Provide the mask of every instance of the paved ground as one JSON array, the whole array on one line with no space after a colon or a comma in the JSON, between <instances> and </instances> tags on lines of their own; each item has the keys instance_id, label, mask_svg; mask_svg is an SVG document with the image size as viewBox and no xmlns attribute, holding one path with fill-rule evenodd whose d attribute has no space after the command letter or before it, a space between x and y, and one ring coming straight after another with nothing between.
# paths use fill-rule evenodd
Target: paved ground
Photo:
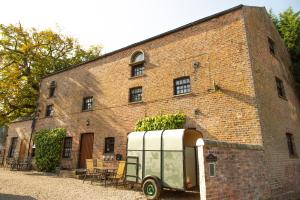
<instances>
[{"instance_id":1,"label":"paved ground","mask_svg":"<svg viewBox=\"0 0 300 200\"><path fill-rule=\"evenodd\" d=\"M91 185L89 180L83 184L80 180L69 178L62 178L51 175L46 175L36 172L14 172L0 168L0 200L82 200L121 200L143 200L145 199L140 190L136 189L134 190L122 188L109 187L105 187L96 183ZM165 191L163 194L161 199L168 200L186 200L199 199L199 195L179 192L175 192Z\"/></svg>"}]
</instances>

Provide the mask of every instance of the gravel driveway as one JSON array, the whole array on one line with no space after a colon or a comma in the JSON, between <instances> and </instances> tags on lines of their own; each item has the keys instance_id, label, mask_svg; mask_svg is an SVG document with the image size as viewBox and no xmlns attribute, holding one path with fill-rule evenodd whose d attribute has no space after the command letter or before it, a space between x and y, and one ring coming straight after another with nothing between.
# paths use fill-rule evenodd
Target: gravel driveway
<instances>
[{"instance_id":1,"label":"gravel driveway","mask_svg":"<svg viewBox=\"0 0 300 200\"><path fill-rule=\"evenodd\" d=\"M56 176L46 175L36 172L14 172L0 168L0 200L76 200L117 200L143 200L145 199L140 190L133 190L121 188L116 189L115 187L105 187L95 183L91 185L89 180L83 184L81 180L69 178L61 178ZM180 192L175 192L165 191L163 194L161 199L169 200L174 199L186 200L199 199L199 195Z\"/></svg>"}]
</instances>

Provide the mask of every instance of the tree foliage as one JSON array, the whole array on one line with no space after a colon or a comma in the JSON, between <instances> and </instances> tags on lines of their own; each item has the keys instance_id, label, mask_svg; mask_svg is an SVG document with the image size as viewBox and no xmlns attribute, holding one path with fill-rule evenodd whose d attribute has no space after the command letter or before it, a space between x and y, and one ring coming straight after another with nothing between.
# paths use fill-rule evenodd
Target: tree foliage
<instances>
[{"instance_id":1,"label":"tree foliage","mask_svg":"<svg viewBox=\"0 0 300 200\"><path fill-rule=\"evenodd\" d=\"M269 14L277 29L284 41L286 46L288 49L291 56L292 64L292 69L298 91L300 91L300 37L300 12L295 12L290 6L288 9L281 13L277 16L270 10Z\"/></svg>"},{"instance_id":2,"label":"tree foliage","mask_svg":"<svg viewBox=\"0 0 300 200\"><path fill-rule=\"evenodd\" d=\"M147 117L138 121L136 124L135 129L137 131L145 131L158 130L177 129L183 128L186 121L186 115L182 113L176 113L178 114L160 115L151 117Z\"/></svg>"},{"instance_id":3,"label":"tree foliage","mask_svg":"<svg viewBox=\"0 0 300 200\"><path fill-rule=\"evenodd\" d=\"M19 117L31 115L36 107L36 100L39 87L39 83L42 77L50 73L67 68L72 65L78 64L98 57L101 51L101 46L92 46L87 49L83 49L76 39L54 32L50 29L39 31L34 28L24 29L21 24L15 25L7 25L0 24L0 125L6 123Z\"/></svg>"},{"instance_id":4,"label":"tree foliage","mask_svg":"<svg viewBox=\"0 0 300 200\"><path fill-rule=\"evenodd\" d=\"M55 170L55 169L59 164L60 159L61 155L62 145L63 141L66 136L66 130L62 128L57 128L55 129L43 129L39 131L35 134L34 140L35 146L36 144L35 156L37 168L42 171L50 172Z\"/></svg>"}]
</instances>

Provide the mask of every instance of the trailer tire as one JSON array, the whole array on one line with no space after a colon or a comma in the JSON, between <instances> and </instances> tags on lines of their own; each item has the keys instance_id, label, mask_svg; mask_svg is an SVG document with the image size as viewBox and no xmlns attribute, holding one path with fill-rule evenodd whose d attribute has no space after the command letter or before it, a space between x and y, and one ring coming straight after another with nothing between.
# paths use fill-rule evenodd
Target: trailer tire
<instances>
[{"instance_id":1,"label":"trailer tire","mask_svg":"<svg viewBox=\"0 0 300 200\"><path fill-rule=\"evenodd\" d=\"M144 195L150 200L158 199L161 193L162 188L159 179L154 177L152 177L143 181L142 187Z\"/></svg>"}]
</instances>

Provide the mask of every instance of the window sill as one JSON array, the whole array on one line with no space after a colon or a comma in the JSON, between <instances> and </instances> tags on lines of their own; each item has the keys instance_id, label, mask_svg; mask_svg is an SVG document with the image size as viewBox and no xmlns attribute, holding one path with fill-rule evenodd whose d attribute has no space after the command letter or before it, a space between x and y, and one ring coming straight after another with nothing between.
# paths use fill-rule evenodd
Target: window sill
<instances>
[{"instance_id":1,"label":"window sill","mask_svg":"<svg viewBox=\"0 0 300 200\"><path fill-rule=\"evenodd\" d=\"M128 105L142 104L146 102L143 101L139 101L135 102L129 102Z\"/></svg>"},{"instance_id":2,"label":"window sill","mask_svg":"<svg viewBox=\"0 0 300 200\"><path fill-rule=\"evenodd\" d=\"M179 94L177 95L173 95L174 98L186 97L195 96L194 93L190 92L190 93Z\"/></svg>"},{"instance_id":3,"label":"window sill","mask_svg":"<svg viewBox=\"0 0 300 200\"><path fill-rule=\"evenodd\" d=\"M43 118L52 118L54 116L46 116Z\"/></svg>"},{"instance_id":4,"label":"window sill","mask_svg":"<svg viewBox=\"0 0 300 200\"><path fill-rule=\"evenodd\" d=\"M72 160L72 158L70 157L62 157L63 160Z\"/></svg>"},{"instance_id":5,"label":"window sill","mask_svg":"<svg viewBox=\"0 0 300 200\"><path fill-rule=\"evenodd\" d=\"M92 109L88 110L83 110L80 112L89 112L94 110Z\"/></svg>"},{"instance_id":6,"label":"window sill","mask_svg":"<svg viewBox=\"0 0 300 200\"><path fill-rule=\"evenodd\" d=\"M297 159L300 158L296 155L290 155L289 158L292 159Z\"/></svg>"},{"instance_id":7,"label":"window sill","mask_svg":"<svg viewBox=\"0 0 300 200\"><path fill-rule=\"evenodd\" d=\"M145 60L144 60L137 62L128 64L131 66L134 66L142 64L146 63L145 62Z\"/></svg>"},{"instance_id":8,"label":"window sill","mask_svg":"<svg viewBox=\"0 0 300 200\"><path fill-rule=\"evenodd\" d=\"M288 101L286 97L278 95L279 98L284 100L287 101Z\"/></svg>"},{"instance_id":9,"label":"window sill","mask_svg":"<svg viewBox=\"0 0 300 200\"><path fill-rule=\"evenodd\" d=\"M128 78L130 80L144 77L147 75L144 74L142 75L136 76L132 76Z\"/></svg>"}]
</instances>

